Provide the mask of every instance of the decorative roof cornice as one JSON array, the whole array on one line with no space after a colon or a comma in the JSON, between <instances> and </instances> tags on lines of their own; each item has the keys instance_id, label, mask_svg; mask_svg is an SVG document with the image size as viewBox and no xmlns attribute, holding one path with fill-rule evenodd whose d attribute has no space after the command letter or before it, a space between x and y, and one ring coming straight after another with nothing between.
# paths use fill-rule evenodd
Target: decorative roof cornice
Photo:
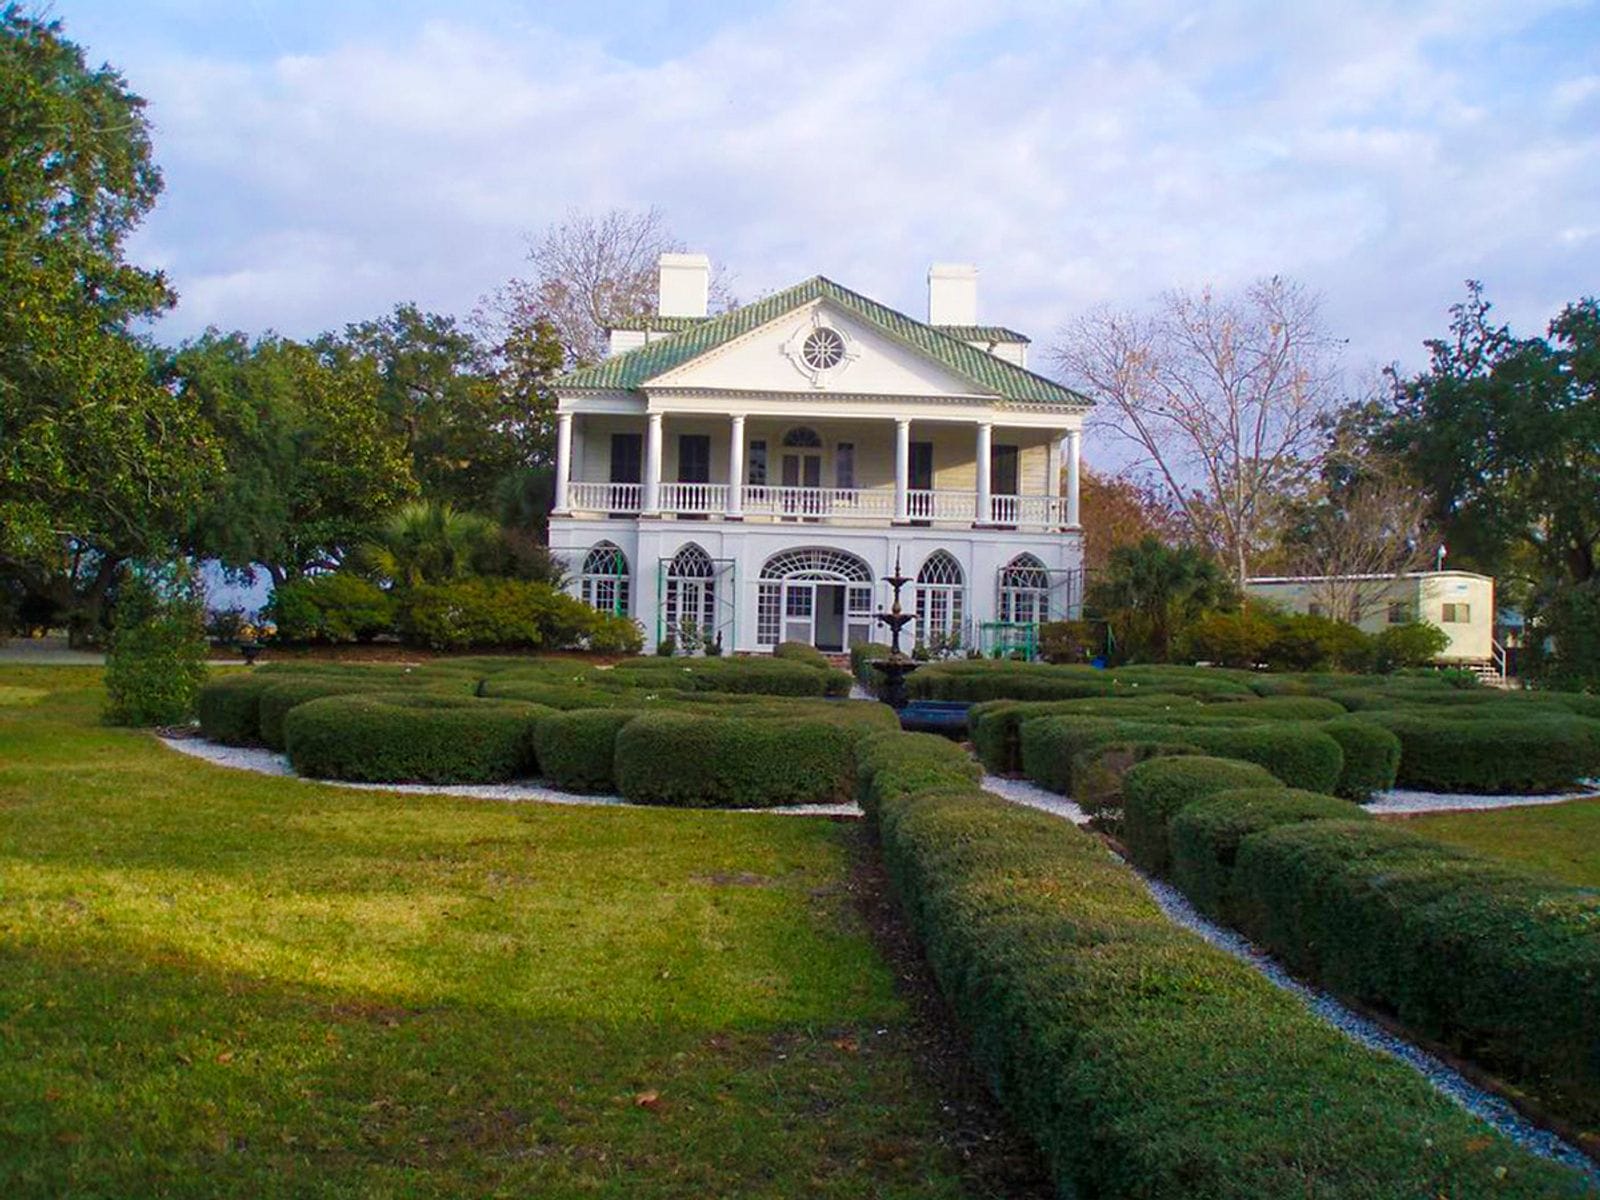
<instances>
[{"instance_id":1,"label":"decorative roof cornice","mask_svg":"<svg viewBox=\"0 0 1600 1200\"><path fill-rule=\"evenodd\" d=\"M816 300L826 300L889 337L935 361L955 375L974 385L978 392L1020 405L1089 408L1093 400L1053 381L979 349L937 327L916 320L818 275L793 287L700 322L655 341L576 370L554 381L559 390L636 390L656 378Z\"/></svg>"}]
</instances>

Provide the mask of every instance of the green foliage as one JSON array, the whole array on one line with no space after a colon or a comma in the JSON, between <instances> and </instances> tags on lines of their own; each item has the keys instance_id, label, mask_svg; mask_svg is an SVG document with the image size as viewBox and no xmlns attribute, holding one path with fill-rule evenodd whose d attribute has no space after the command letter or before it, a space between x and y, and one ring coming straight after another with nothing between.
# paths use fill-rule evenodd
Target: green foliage
<instances>
[{"instance_id":1,"label":"green foliage","mask_svg":"<svg viewBox=\"0 0 1600 1200\"><path fill-rule=\"evenodd\" d=\"M823 669L830 669L831 665L826 656L809 644L802 642L789 641L780 643L774 648L772 654L774 658L795 661Z\"/></svg>"},{"instance_id":2,"label":"green foliage","mask_svg":"<svg viewBox=\"0 0 1600 1200\"><path fill-rule=\"evenodd\" d=\"M1124 840L1134 861L1152 872L1166 873L1170 859L1168 823L1187 806L1215 793L1248 788L1280 788L1280 781L1263 767L1249 762L1203 756L1155 757L1130 768L1122 778Z\"/></svg>"},{"instance_id":3,"label":"green foliage","mask_svg":"<svg viewBox=\"0 0 1600 1200\"><path fill-rule=\"evenodd\" d=\"M586 709L548 714L537 719L533 732L534 754L540 774L558 788L578 792L616 792L617 784L614 770L615 744L618 732L638 716L637 710L609 709Z\"/></svg>"},{"instance_id":4,"label":"green foliage","mask_svg":"<svg viewBox=\"0 0 1600 1200\"><path fill-rule=\"evenodd\" d=\"M1107 855L1102 844L1058 819L978 793L948 744L928 735L886 735L861 745L862 803L878 828L885 864L942 992L970 1039L979 1070L1020 1126L1040 1145L1062 1195L1227 1198L1307 1196L1546 1197L1570 1189L1570 1176L1496 1138L1404 1067L1356 1047L1250 969L1169 923L1131 872Z\"/></svg>"},{"instance_id":5,"label":"green foliage","mask_svg":"<svg viewBox=\"0 0 1600 1200\"><path fill-rule=\"evenodd\" d=\"M409 588L402 600L399 627L407 642L437 649L461 649L485 647L563 649L579 648L592 630L605 630L603 636L616 640L616 618L595 612L576 599L544 584L475 578Z\"/></svg>"},{"instance_id":6,"label":"green foliage","mask_svg":"<svg viewBox=\"0 0 1600 1200\"><path fill-rule=\"evenodd\" d=\"M1412 711L1381 710L1364 713L1362 718L1383 725L1400 739L1402 750L1397 782L1403 788L1454 792L1509 793L1542 793L1562 790L1600 772L1600 722L1567 714L1486 715L1477 719Z\"/></svg>"},{"instance_id":7,"label":"green foliage","mask_svg":"<svg viewBox=\"0 0 1600 1200\"><path fill-rule=\"evenodd\" d=\"M1221 920L1236 921L1232 906L1232 874L1239 847L1247 837L1278 825L1314 820L1367 820L1366 812L1348 801L1309 791L1279 788L1245 788L1214 793L1181 808L1168 822L1171 879L1201 911Z\"/></svg>"},{"instance_id":8,"label":"green foliage","mask_svg":"<svg viewBox=\"0 0 1600 1200\"><path fill-rule=\"evenodd\" d=\"M1114 628L1117 656L1135 661L1168 662L1174 646L1189 625L1213 609L1231 606L1236 597L1223 572L1211 557L1194 547L1171 547L1152 535L1135 544L1119 546L1112 551L1105 570L1086 595L1086 606Z\"/></svg>"},{"instance_id":9,"label":"green foliage","mask_svg":"<svg viewBox=\"0 0 1600 1200\"><path fill-rule=\"evenodd\" d=\"M219 467L209 431L193 409L158 384L134 324L155 317L174 301L163 277L126 261L124 244L156 201L162 179L152 159L146 104L111 66L89 67L82 48L63 37L60 23L37 18L21 5L0 6L0 404L0 582L26 600L65 610L76 634L99 622L101 606L124 561L168 559L199 496Z\"/></svg>"},{"instance_id":10,"label":"green foliage","mask_svg":"<svg viewBox=\"0 0 1600 1200\"><path fill-rule=\"evenodd\" d=\"M1536 601L1533 612L1534 622L1527 650L1532 674L1542 685L1568 691L1600 691L1600 580L1593 579L1581 584L1561 585L1546 590Z\"/></svg>"},{"instance_id":11,"label":"green foliage","mask_svg":"<svg viewBox=\"0 0 1600 1200\"><path fill-rule=\"evenodd\" d=\"M1242 930L1290 966L1342 994L1394 1014L1410 1028L1471 1057L1521 1087L1531 1089L1556 1113L1585 1129L1600 1121L1600 1017L1594 1006L1594 980L1600 977L1600 894L1572 887L1381 824L1320 821L1269 829L1240 843L1231 885Z\"/></svg>"},{"instance_id":12,"label":"green foliage","mask_svg":"<svg viewBox=\"0 0 1600 1200\"><path fill-rule=\"evenodd\" d=\"M665 661L647 658L629 659L618 664L610 679L620 686L792 696L846 696L850 689L850 677L830 667L820 669L805 662L772 658L745 657Z\"/></svg>"},{"instance_id":13,"label":"green foliage","mask_svg":"<svg viewBox=\"0 0 1600 1200\"><path fill-rule=\"evenodd\" d=\"M225 464L199 514L193 537L195 551L241 571L264 566L275 583L339 566L346 551L371 537L392 510L417 492L402 443L386 426L378 405L379 378L371 363L361 360L328 361L308 346L270 335L252 343L246 335L210 332L180 348L168 368L173 389L184 403L202 414L217 433Z\"/></svg>"},{"instance_id":14,"label":"green foliage","mask_svg":"<svg viewBox=\"0 0 1600 1200\"><path fill-rule=\"evenodd\" d=\"M979 702L991 700L1045 701L1161 693L1172 695L1249 697L1251 687L1231 673L1211 669L1168 666L1127 666L1105 671L1086 666L1036 664L998 660L972 660L927 664L908 678L908 692L913 698Z\"/></svg>"},{"instance_id":15,"label":"green foliage","mask_svg":"<svg viewBox=\"0 0 1600 1200\"><path fill-rule=\"evenodd\" d=\"M533 773L532 735L534 720L548 710L514 702L435 696L384 699L357 695L335 695L294 705L283 719L288 756L296 771L308 777L373 782L418 782L440 784L493 783Z\"/></svg>"},{"instance_id":16,"label":"green foliage","mask_svg":"<svg viewBox=\"0 0 1600 1200\"><path fill-rule=\"evenodd\" d=\"M498 551L500 531L493 521L479 515L454 509L451 504L432 500L419 500L402 505L387 518L374 539L363 546L358 557L364 569L401 588L455 581L476 573L476 567Z\"/></svg>"},{"instance_id":17,"label":"green foliage","mask_svg":"<svg viewBox=\"0 0 1600 1200\"><path fill-rule=\"evenodd\" d=\"M870 664L875 661L890 657L890 648L879 643L867 643L850 647L850 671L856 682L867 691L874 692L881 681L881 676Z\"/></svg>"},{"instance_id":18,"label":"green foliage","mask_svg":"<svg viewBox=\"0 0 1600 1200\"><path fill-rule=\"evenodd\" d=\"M126 572L119 583L112 635L106 662L107 719L119 725L178 725L194 716L197 697L206 676L207 645L204 630L204 596L197 582L185 567L163 573L141 570Z\"/></svg>"},{"instance_id":19,"label":"green foliage","mask_svg":"<svg viewBox=\"0 0 1600 1200\"><path fill-rule=\"evenodd\" d=\"M259 715L259 701L265 685L258 673L246 672L212 679L202 685L197 694L197 707L201 733L209 740L227 745L254 745L260 742Z\"/></svg>"},{"instance_id":20,"label":"green foliage","mask_svg":"<svg viewBox=\"0 0 1600 1200\"><path fill-rule=\"evenodd\" d=\"M1268 646L1272 644L1277 634L1276 625L1265 615L1254 608L1231 613L1215 612L1206 614L1189 625L1183 637L1183 657L1191 659L1211 662L1230 667L1252 669L1265 658Z\"/></svg>"},{"instance_id":21,"label":"green foliage","mask_svg":"<svg viewBox=\"0 0 1600 1200\"><path fill-rule=\"evenodd\" d=\"M1039 627L1039 653L1045 661L1054 664L1082 664L1104 646L1103 630L1093 622L1085 620L1065 620L1042 623Z\"/></svg>"},{"instance_id":22,"label":"green foliage","mask_svg":"<svg viewBox=\"0 0 1600 1200\"><path fill-rule=\"evenodd\" d=\"M1343 754L1343 767L1332 793L1347 800L1363 802L1396 786L1402 754L1402 742L1393 732L1371 722L1351 716L1324 721L1317 727L1338 743Z\"/></svg>"},{"instance_id":23,"label":"green foliage","mask_svg":"<svg viewBox=\"0 0 1600 1200\"><path fill-rule=\"evenodd\" d=\"M278 639L290 642L344 643L366 641L393 629L397 611L392 597L375 584L346 569L330 573L303 577L277 585L263 613L276 625Z\"/></svg>"},{"instance_id":24,"label":"green foliage","mask_svg":"<svg viewBox=\"0 0 1600 1200\"><path fill-rule=\"evenodd\" d=\"M1438 627L1426 622L1411 622L1388 626L1374 638L1373 668L1380 673L1389 673L1397 670L1427 666L1449 646L1449 637Z\"/></svg>"},{"instance_id":25,"label":"green foliage","mask_svg":"<svg viewBox=\"0 0 1600 1200\"><path fill-rule=\"evenodd\" d=\"M739 717L723 718L664 713L639 717L616 734L614 775L622 797L640 803L687 807L768 807L784 805L838 803L854 797L854 747L862 732L840 724L815 720L778 721Z\"/></svg>"}]
</instances>

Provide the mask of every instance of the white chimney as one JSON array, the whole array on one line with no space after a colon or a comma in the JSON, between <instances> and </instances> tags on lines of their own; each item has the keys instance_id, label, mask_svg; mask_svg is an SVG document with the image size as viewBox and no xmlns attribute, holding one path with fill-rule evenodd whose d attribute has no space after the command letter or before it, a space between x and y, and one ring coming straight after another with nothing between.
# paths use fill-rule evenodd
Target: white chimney
<instances>
[{"instance_id":1,"label":"white chimney","mask_svg":"<svg viewBox=\"0 0 1600 1200\"><path fill-rule=\"evenodd\" d=\"M928 273L929 301L929 324L938 325L971 326L977 324L977 267L969 264L936 263L931 266Z\"/></svg>"},{"instance_id":2,"label":"white chimney","mask_svg":"<svg viewBox=\"0 0 1600 1200\"><path fill-rule=\"evenodd\" d=\"M659 315L665 317L703 317L707 316L710 267L709 258L703 254L663 253L659 259Z\"/></svg>"}]
</instances>

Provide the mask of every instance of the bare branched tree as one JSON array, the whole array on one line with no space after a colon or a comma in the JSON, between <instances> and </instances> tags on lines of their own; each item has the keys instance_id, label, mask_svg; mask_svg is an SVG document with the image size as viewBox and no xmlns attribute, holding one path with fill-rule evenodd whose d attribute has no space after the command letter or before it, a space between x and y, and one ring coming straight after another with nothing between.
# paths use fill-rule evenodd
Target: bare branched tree
<instances>
[{"instance_id":1,"label":"bare branched tree","mask_svg":"<svg viewBox=\"0 0 1600 1200\"><path fill-rule=\"evenodd\" d=\"M643 210L614 208L598 216L574 209L536 235L529 235L527 260L533 268L529 278L515 278L482 302L475 320L490 333L514 330L544 319L554 326L571 364L597 361L607 350L607 330L619 319L646 315L655 312L658 286L658 258L664 252L682 251L684 244L671 233L659 208ZM710 293L714 309L730 302L726 272L714 267Z\"/></svg>"},{"instance_id":2,"label":"bare branched tree","mask_svg":"<svg viewBox=\"0 0 1600 1200\"><path fill-rule=\"evenodd\" d=\"M1291 572L1311 578L1310 597L1334 617L1355 622L1402 596L1401 577L1429 566L1438 543L1437 533L1428 525L1429 499L1398 459L1376 448L1374 430L1387 414L1380 400L1370 399L1349 406L1327 422L1326 449L1317 481L1306 498L1295 505L1285 528L1284 551Z\"/></svg>"},{"instance_id":3,"label":"bare branched tree","mask_svg":"<svg viewBox=\"0 0 1600 1200\"><path fill-rule=\"evenodd\" d=\"M1101 401L1093 426L1101 433L1131 443L1139 455L1132 467L1158 479L1197 540L1213 549L1240 583L1247 577L1251 555L1264 544L1283 500L1303 487L1316 461L1322 418L1336 402L1333 364L1337 343L1322 324L1317 298L1292 282L1275 277L1254 284L1236 296L1220 296L1212 291L1165 293L1149 314L1097 310L1064 328L1051 355L1065 381Z\"/></svg>"}]
</instances>

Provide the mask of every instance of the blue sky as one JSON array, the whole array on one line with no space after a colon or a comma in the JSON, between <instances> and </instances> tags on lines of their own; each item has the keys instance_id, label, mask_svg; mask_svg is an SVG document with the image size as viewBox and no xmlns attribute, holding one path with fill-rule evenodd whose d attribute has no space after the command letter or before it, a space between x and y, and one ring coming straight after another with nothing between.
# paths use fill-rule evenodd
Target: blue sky
<instances>
[{"instance_id":1,"label":"blue sky","mask_svg":"<svg viewBox=\"0 0 1600 1200\"><path fill-rule=\"evenodd\" d=\"M1422 338L1440 333L1467 277L1482 278L1501 315L1533 332L1566 301L1600 290L1600 9L1595 4L1451 2L1329 4L894 0L880 2L437 4L331 0L58 0L49 9L96 60L113 62L148 101L168 190L132 248L137 260L165 267L183 299L157 332L172 341L215 325L305 335L382 313L403 299L460 314L521 269L526 237L569 209L659 205L683 241L725 263L746 299L818 272L921 316L929 261L977 262L982 318L1028 331L1042 352L1063 322L1095 305L1137 306L1169 286L1235 286L1266 274L1290 275L1318 291L1354 374L1390 360L1422 366Z\"/></svg>"}]
</instances>

